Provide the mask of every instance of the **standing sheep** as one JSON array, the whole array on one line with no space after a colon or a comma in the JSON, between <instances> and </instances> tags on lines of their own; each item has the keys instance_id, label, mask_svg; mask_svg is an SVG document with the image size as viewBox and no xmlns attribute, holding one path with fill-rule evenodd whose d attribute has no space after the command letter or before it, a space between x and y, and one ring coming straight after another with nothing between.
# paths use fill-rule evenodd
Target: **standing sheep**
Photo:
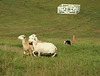
<instances>
[{"instance_id":1,"label":"standing sheep","mask_svg":"<svg viewBox=\"0 0 100 76\"><path fill-rule=\"evenodd\" d=\"M55 52L57 49L55 45L51 43L44 42L40 43L38 43L38 41L37 37L35 37L31 35L29 37L29 41L33 43L34 50L33 53L34 56L34 52L37 51L38 52L38 56L40 56L40 53L46 53L53 54L53 56L52 56L53 58L56 54L56 52Z\"/></svg>"},{"instance_id":2,"label":"standing sheep","mask_svg":"<svg viewBox=\"0 0 100 76\"><path fill-rule=\"evenodd\" d=\"M25 35L21 35L17 38L21 40L22 40L23 50L24 48L24 54L29 55L30 54L32 56L33 47L32 44L31 44L28 42L26 42L26 38Z\"/></svg>"}]
</instances>

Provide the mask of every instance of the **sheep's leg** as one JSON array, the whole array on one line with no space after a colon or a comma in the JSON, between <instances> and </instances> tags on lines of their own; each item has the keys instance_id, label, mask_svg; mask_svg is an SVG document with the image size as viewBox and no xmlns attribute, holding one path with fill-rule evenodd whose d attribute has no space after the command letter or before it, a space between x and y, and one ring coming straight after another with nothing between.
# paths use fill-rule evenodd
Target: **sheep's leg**
<instances>
[{"instance_id":1,"label":"sheep's leg","mask_svg":"<svg viewBox=\"0 0 100 76\"><path fill-rule=\"evenodd\" d=\"M32 56L32 51L29 51L31 56Z\"/></svg>"},{"instance_id":2,"label":"sheep's leg","mask_svg":"<svg viewBox=\"0 0 100 76\"><path fill-rule=\"evenodd\" d=\"M25 50L24 53L25 54L26 54Z\"/></svg>"},{"instance_id":3,"label":"sheep's leg","mask_svg":"<svg viewBox=\"0 0 100 76\"><path fill-rule=\"evenodd\" d=\"M52 57L55 57L56 53L54 53Z\"/></svg>"},{"instance_id":4,"label":"sheep's leg","mask_svg":"<svg viewBox=\"0 0 100 76\"><path fill-rule=\"evenodd\" d=\"M24 54L27 55L29 54L24 51Z\"/></svg>"},{"instance_id":5,"label":"sheep's leg","mask_svg":"<svg viewBox=\"0 0 100 76\"><path fill-rule=\"evenodd\" d=\"M35 51L33 49L33 56L37 56L34 54Z\"/></svg>"},{"instance_id":6,"label":"sheep's leg","mask_svg":"<svg viewBox=\"0 0 100 76\"><path fill-rule=\"evenodd\" d=\"M40 52L38 52L38 56L40 57Z\"/></svg>"},{"instance_id":7,"label":"sheep's leg","mask_svg":"<svg viewBox=\"0 0 100 76\"><path fill-rule=\"evenodd\" d=\"M27 53L24 51L25 56L26 55L29 55L29 53Z\"/></svg>"}]
</instances>

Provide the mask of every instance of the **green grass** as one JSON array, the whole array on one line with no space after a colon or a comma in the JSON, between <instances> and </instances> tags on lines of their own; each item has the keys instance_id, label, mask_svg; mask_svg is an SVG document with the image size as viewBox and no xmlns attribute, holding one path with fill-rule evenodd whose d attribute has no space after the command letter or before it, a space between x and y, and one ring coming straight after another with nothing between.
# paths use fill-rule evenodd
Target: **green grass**
<instances>
[{"instance_id":1,"label":"green grass","mask_svg":"<svg viewBox=\"0 0 100 76\"><path fill-rule=\"evenodd\" d=\"M100 25L100 1L98 0L88 0L86 1L78 0L51 0L12 0L0 0L0 76L100 76L100 28L99 23ZM45 41L54 43L57 47L58 48L57 52L58 56L54 58L42 56L43 57L32 57L23 55L23 50L22 46L21 41L16 38L21 34L25 34L27 37L34 33L38 36L39 40ZM79 14L75 15L65 15L57 14L57 7L61 4L70 4L79 4L81 5L81 9ZM72 42L72 46L63 45L63 41L68 39L72 41L72 36L75 35L76 42Z\"/></svg>"},{"instance_id":2,"label":"green grass","mask_svg":"<svg viewBox=\"0 0 100 76\"><path fill-rule=\"evenodd\" d=\"M98 38L100 37L99 32L100 27L99 26L100 22L99 20L100 16L100 12L99 7L100 7L99 3L100 1L98 0L94 1L86 0L88 1L74 0L65 0L61 1L55 0L52 1L48 0L34 1L36 0L21 0L13 1L5 0L7 1L1 0L0 3L0 31L1 29L0 36L3 37L13 37L17 36L21 34L24 34L28 36L33 33L35 33L42 38L56 38L60 39L65 38L63 39L70 38L71 38L74 33L78 38L84 38L82 37L89 38L94 38L94 37ZM63 3L80 4L81 6L81 10L79 14L75 15L63 15L57 14L57 6ZM48 35L49 33L49 37Z\"/></svg>"},{"instance_id":3,"label":"green grass","mask_svg":"<svg viewBox=\"0 0 100 76\"><path fill-rule=\"evenodd\" d=\"M3 76L63 76L61 75L66 76L99 76L100 74L100 66L99 68L100 62L100 50L99 52L100 46L99 48L100 44L99 43L89 42L73 42L71 46L65 45L62 43L64 42L50 41L55 44L58 48L57 52L58 56L56 57L55 58L42 56L43 57L35 57L27 56L23 55L23 50L21 46L18 46L20 43L19 44L17 40L15 43L11 43L10 42L12 41L8 41L10 44L0 45L0 75ZM11 46L12 45L14 46Z\"/></svg>"}]
</instances>

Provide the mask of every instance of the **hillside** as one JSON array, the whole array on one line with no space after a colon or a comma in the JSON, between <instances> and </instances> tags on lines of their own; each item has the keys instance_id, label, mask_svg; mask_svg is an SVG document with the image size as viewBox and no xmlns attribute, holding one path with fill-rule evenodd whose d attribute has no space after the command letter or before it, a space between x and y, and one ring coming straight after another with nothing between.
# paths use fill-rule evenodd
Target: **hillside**
<instances>
[{"instance_id":1,"label":"hillside","mask_svg":"<svg viewBox=\"0 0 100 76\"><path fill-rule=\"evenodd\" d=\"M77 39L84 38L98 38L96 39L100 38L100 25L99 27L100 21L99 22L100 15L100 9L99 11L100 4L99 6L100 1L98 0L89 0L85 1L77 0L59 0L61 1L55 0L52 1L48 0L15 0L17 1L13 0L12 1L8 0L0 0L0 37L8 37L12 38L17 36L21 34L24 34L28 36L33 33L37 34L39 37L45 39L45 38L66 39L71 39L73 34L76 35ZM69 4L79 4L81 5L81 9L79 14L75 15L65 15L57 14L57 9L58 5L62 4L64 3Z\"/></svg>"}]
</instances>

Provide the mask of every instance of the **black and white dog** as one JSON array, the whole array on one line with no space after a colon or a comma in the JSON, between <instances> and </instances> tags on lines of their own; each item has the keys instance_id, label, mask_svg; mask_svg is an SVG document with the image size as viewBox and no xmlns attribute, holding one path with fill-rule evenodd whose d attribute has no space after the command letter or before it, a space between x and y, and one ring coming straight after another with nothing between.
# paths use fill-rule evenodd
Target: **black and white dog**
<instances>
[{"instance_id":1,"label":"black and white dog","mask_svg":"<svg viewBox=\"0 0 100 76\"><path fill-rule=\"evenodd\" d=\"M72 45L70 44L72 43L68 40L63 42L65 43L64 44Z\"/></svg>"}]
</instances>

